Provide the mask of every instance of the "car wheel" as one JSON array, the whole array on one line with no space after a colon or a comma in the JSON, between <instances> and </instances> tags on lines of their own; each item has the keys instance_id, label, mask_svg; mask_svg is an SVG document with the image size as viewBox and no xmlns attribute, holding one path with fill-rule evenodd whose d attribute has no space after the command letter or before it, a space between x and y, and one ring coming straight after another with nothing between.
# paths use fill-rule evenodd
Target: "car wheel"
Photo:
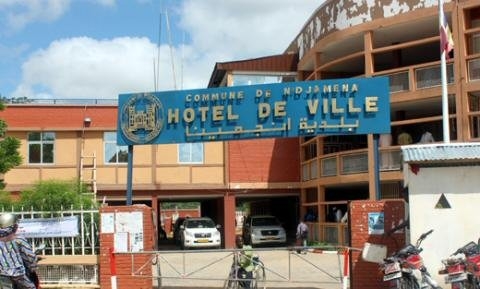
<instances>
[{"instance_id":1,"label":"car wheel","mask_svg":"<svg viewBox=\"0 0 480 289\"><path fill-rule=\"evenodd\" d=\"M184 240L182 237L179 242L181 244L179 244L181 249L184 250L185 250L185 245Z\"/></svg>"},{"instance_id":2,"label":"car wheel","mask_svg":"<svg viewBox=\"0 0 480 289\"><path fill-rule=\"evenodd\" d=\"M248 244L252 246L253 248L254 245L252 241L252 239L251 235L248 235Z\"/></svg>"}]
</instances>

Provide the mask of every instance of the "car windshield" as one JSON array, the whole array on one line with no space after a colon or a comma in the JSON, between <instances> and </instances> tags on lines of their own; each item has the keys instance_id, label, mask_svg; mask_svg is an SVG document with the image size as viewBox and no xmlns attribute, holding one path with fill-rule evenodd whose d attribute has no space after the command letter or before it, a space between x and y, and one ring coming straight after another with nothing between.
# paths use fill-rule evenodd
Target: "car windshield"
<instances>
[{"instance_id":1,"label":"car windshield","mask_svg":"<svg viewBox=\"0 0 480 289\"><path fill-rule=\"evenodd\" d=\"M185 224L185 228L214 228L215 226L214 222L212 220L206 219L201 219L199 220L189 220L185 221L184 226Z\"/></svg>"},{"instance_id":2,"label":"car windshield","mask_svg":"<svg viewBox=\"0 0 480 289\"><path fill-rule=\"evenodd\" d=\"M278 226L279 224L279 223L276 218L272 217L263 217L259 218L252 218L252 226Z\"/></svg>"}]
</instances>

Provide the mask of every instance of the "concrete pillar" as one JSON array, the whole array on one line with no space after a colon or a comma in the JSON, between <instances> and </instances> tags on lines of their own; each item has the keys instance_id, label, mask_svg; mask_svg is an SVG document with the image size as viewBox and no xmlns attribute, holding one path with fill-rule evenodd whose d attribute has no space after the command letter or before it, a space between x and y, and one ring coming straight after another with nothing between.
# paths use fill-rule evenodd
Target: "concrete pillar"
<instances>
[{"instance_id":1,"label":"concrete pillar","mask_svg":"<svg viewBox=\"0 0 480 289\"><path fill-rule=\"evenodd\" d=\"M225 248L235 248L235 217L236 219L235 212L236 208L235 203L236 203L234 194L225 194L223 199L224 211L224 236Z\"/></svg>"}]
</instances>

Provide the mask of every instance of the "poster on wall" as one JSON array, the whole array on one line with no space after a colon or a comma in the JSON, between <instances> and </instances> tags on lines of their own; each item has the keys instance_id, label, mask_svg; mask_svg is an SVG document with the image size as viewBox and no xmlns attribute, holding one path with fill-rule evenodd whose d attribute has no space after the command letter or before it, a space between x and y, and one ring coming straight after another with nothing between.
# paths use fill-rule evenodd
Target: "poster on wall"
<instances>
[{"instance_id":1,"label":"poster on wall","mask_svg":"<svg viewBox=\"0 0 480 289\"><path fill-rule=\"evenodd\" d=\"M20 219L18 224L18 228L17 232L21 235L26 238L38 238L61 237L75 237L79 235L79 223L78 216L66 216L68 217L47 218L25 219Z\"/></svg>"},{"instance_id":2,"label":"poster on wall","mask_svg":"<svg viewBox=\"0 0 480 289\"><path fill-rule=\"evenodd\" d=\"M143 218L143 212L117 212L113 213L102 213L101 218L101 233L114 233L114 248L115 252L138 252L144 250Z\"/></svg>"},{"instance_id":3,"label":"poster on wall","mask_svg":"<svg viewBox=\"0 0 480 289\"><path fill-rule=\"evenodd\" d=\"M130 218L131 222L130 231L129 229L130 237L130 251L133 252L138 252L143 250L144 249L143 245L144 243L143 228L143 216L142 212L130 212L131 216Z\"/></svg>"},{"instance_id":4,"label":"poster on wall","mask_svg":"<svg viewBox=\"0 0 480 289\"><path fill-rule=\"evenodd\" d=\"M114 214L112 213L102 213L101 216L101 233L114 233Z\"/></svg>"},{"instance_id":5,"label":"poster on wall","mask_svg":"<svg viewBox=\"0 0 480 289\"><path fill-rule=\"evenodd\" d=\"M372 213L368 213L368 233L371 235L375 235L384 234L384 213L382 212L370 212Z\"/></svg>"},{"instance_id":6,"label":"poster on wall","mask_svg":"<svg viewBox=\"0 0 480 289\"><path fill-rule=\"evenodd\" d=\"M131 213L127 212L117 212L115 215L115 231L118 232L128 232L132 229L131 222L130 223L132 216L131 218Z\"/></svg>"},{"instance_id":7,"label":"poster on wall","mask_svg":"<svg viewBox=\"0 0 480 289\"><path fill-rule=\"evenodd\" d=\"M127 247L128 241L128 233L126 232L118 232L114 234L114 249L116 253L117 253L124 252L122 253L128 252L128 245Z\"/></svg>"}]
</instances>

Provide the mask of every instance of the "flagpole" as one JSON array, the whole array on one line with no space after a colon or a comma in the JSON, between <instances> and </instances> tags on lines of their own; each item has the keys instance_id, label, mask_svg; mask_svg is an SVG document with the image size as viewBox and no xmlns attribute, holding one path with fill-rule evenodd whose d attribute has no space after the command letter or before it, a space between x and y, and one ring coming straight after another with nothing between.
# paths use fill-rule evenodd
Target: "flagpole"
<instances>
[{"instance_id":1,"label":"flagpole","mask_svg":"<svg viewBox=\"0 0 480 289\"><path fill-rule=\"evenodd\" d=\"M442 95L442 110L443 132L443 139L444 143L449 143L450 141L449 121L448 100L447 82L446 61L446 55L447 51L441 47L441 73ZM439 27L445 27L444 18L443 4L443 0L438 0L439 12Z\"/></svg>"}]
</instances>

